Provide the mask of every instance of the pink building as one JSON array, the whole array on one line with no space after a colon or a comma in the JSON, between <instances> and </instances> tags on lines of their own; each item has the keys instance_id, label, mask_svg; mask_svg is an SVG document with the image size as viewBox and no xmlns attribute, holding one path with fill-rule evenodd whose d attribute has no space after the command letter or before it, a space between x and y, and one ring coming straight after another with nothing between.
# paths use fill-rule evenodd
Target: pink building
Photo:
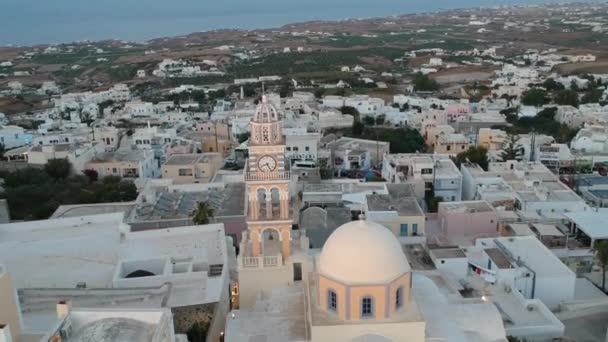
<instances>
[{"instance_id":1,"label":"pink building","mask_svg":"<svg viewBox=\"0 0 608 342\"><path fill-rule=\"evenodd\" d=\"M492 206L486 201L464 201L460 202L443 202L439 203L437 218L440 231L445 238L451 242L460 244L469 242L473 242L477 238L498 236L498 217L496 212Z\"/></svg>"},{"instance_id":2,"label":"pink building","mask_svg":"<svg viewBox=\"0 0 608 342\"><path fill-rule=\"evenodd\" d=\"M464 116L468 116L469 112L469 106L464 104L452 104L447 106L446 111L449 120L454 120L458 117Z\"/></svg>"}]
</instances>

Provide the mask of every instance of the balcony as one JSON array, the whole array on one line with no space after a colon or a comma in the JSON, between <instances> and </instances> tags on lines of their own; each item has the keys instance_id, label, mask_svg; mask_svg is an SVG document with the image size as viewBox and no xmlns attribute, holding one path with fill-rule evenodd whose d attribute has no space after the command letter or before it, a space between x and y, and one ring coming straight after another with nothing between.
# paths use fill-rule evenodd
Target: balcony
<instances>
[{"instance_id":1,"label":"balcony","mask_svg":"<svg viewBox=\"0 0 608 342\"><path fill-rule=\"evenodd\" d=\"M276 267L283 266L283 257L279 254L277 255L268 256L250 257L245 257L243 256L238 258L239 268L247 269L270 268Z\"/></svg>"},{"instance_id":2,"label":"balcony","mask_svg":"<svg viewBox=\"0 0 608 342\"><path fill-rule=\"evenodd\" d=\"M245 171L245 181L263 181L284 180L290 180L290 173L289 169L284 171L264 172L255 172ZM248 161L245 166L245 170L249 170Z\"/></svg>"}]
</instances>

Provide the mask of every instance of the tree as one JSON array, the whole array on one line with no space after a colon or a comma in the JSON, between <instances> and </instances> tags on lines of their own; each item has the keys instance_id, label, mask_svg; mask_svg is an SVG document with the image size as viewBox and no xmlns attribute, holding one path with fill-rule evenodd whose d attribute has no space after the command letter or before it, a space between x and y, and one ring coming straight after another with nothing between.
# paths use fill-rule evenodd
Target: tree
<instances>
[{"instance_id":1,"label":"tree","mask_svg":"<svg viewBox=\"0 0 608 342\"><path fill-rule=\"evenodd\" d=\"M68 177L70 173L71 167L70 162L66 159L50 159L44 167L46 173L53 178L58 179L64 179Z\"/></svg>"},{"instance_id":2,"label":"tree","mask_svg":"<svg viewBox=\"0 0 608 342\"><path fill-rule=\"evenodd\" d=\"M354 116L357 120L359 116L359 113L357 109L353 107L349 106L344 106L340 108L340 111L342 114Z\"/></svg>"},{"instance_id":3,"label":"tree","mask_svg":"<svg viewBox=\"0 0 608 342\"><path fill-rule=\"evenodd\" d=\"M4 192L0 195L7 200L12 218L18 220L45 219L52 215L59 205L70 204L104 203L108 202L133 201L137 196L137 188L132 181L124 180L119 177L108 177L96 182L89 179L83 175L70 176L63 178L65 171L59 171L67 165L70 170L69 162L59 162L53 161L44 169L27 168L11 172L3 172Z\"/></svg>"},{"instance_id":4,"label":"tree","mask_svg":"<svg viewBox=\"0 0 608 342\"><path fill-rule=\"evenodd\" d=\"M114 105L114 101L112 100L107 100L98 104L98 108L99 116L103 118L104 114L105 109Z\"/></svg>"},{"instance_id":5,"label":"tree","mask_svg":"<svg viewBox=\"0 0 608 342\"><path fill-rule=\"evenodd\" d=\"M523 156L523 149L518 143L519 137L513 134L510 134L502 152L500 156L502 161L515 160L521 160Z\"/></svg>"},{"instance_id":6,"label":"tree","mask_svg":"<svg viewBox=\"0 0 608 342\"><path fill-rule=\"evenodd\" d=\"M246 141L250 138L250 132L244 132L237 135L237 141L240 143L242 143Z\"/></svg>"},{"instance_id":7,"label":"tree","mask_svg":"<svg viewBox=\"0 0 608 342\"><path fill-rule=\"evenodd\" d=\"M413 80L414 88L415 91L435 91L439 89L439 86L438 82L421 73L417 73L419 74L416 74Z\"/></svg>"},{"instance_id":8,"label":"tree","mask_svg":"<svg viewBox=\"0 0 608 342\"><path fill-rule=\"evenodd\" d=\"M98 179L98 173L96 170L92 169L87 169L83 171L83 174L88 178L90 182L96 182Z\"/></svg>"},{"instance_id":9,"label":"tree","mask_svg":"<svg viewBox=\"0 0 608 342\"><path fill-rule=\"evenodd\" d=\"M364 124L357 120L355 120L354 122L353 120L352 133L355 137L361 136L359 135L363 134L364 128L365 127Z\"/></svg>"},{"instance_id":10,"label":"tree","mask_svg":"<svg viewBox=\"0 0 608 342\"><path fill-rule=\"evenodd\" d=\"M546 90L551 91L557 91L565 89L565 88L562 84L557 82L552 78L549 78L543 82L543 86Z\"/></svg>"},{"instance_id":11,"label":"tree","mask_svg":"<svg viewBox=\"0 0 608 342\"><path fill-rule=\"evenodd\" d=\"M522 102L524 105L540 107L548 102L547 95L546 91L540 88L532 88L524 93L522 97Z\"/></svg>"},{"instance_id":12,"label":"tree","mask_svg":"<svg viewBox=\"0 0 608 342\"><path fill-rule=\"evenodd\" d=\"M580 102L584 104L589 103L599 103L601 99L603 94L602 91L594 88L595 89L589 89L583 96Z\"/></svg>"},{"instance_id":13,"label":"tree","mask_svg":"<svg viewBox=\"0 0 608 342\"><path fill-rule=\"evenodd\" d=\"M608 240L599 240L595 242L593 248L597 259L602 269L602 290L606 293L606 270L608 266Z\"/></svg>"},{"instance_id":14,"label":"tree","mask_svg":"<svg viewBox=\"0 0 608 342\"><path fill-rule=\"evenodd\" d=\"M365 125L372 126L375 124L375 119L373 117L369 116L364 116L363 118L363 122Z\"/></svg>"},{"instance_id":15,"label":"tree","mask_svg":"<svg viewBox=\"0 0 608 342\"><path fill-rule=\"evenodd\" d=\"M194 213L194 215L192 219L193 223L197 225L201 225L208 224L213 216L213 214L214 210L211 208L207 202L199 202L197 208Z\"/></svg>"},{"instance_id":16,"label":"tree","mask_svg":"<svg viewBox=\"0 0 608 342\"><path fill-rule=\"evenodd\" d=\"M572 80L570 86L570 90L575 91L575 92L579 90L579 87L577 82L575 81L577 80Z\"/></svg>"},{"instance_id":17,"label":"tree","mask_svg":"<svg viewBox=\"0 0 608 342\"><path fill-rule=\"evenodd\" d=\"M0 143L0 160L4 160L6 151L5 145L2 143Z\"/></svg>"},{"instance_id":18,"label":"tree","mask_svg":"<svg viewBox=\"0 0 608 342\"><path fill-rule=\"evenodd\" d=\"M572 90L562 90L558 92L557 92L554 97L554 101L556 104L563 105L569 105L574 107L578 107L579 103L578 94L576 91Z\"/></svg>"},{"instance_id":19,"label":"tree","mask_svg":"<svg viewBox=\"0 0 608 342\"><path fill-rule=\"evenodd\" d=\"M88 128L93 121L94 121L93 117L90 112L85 111L79 113L80 121L83 123L87 124L87 126Z\"/></svg>"},{"instance_id":20,"label":"tree","mask_svg":"<svg viewBox=\"0 0 608 342\"><path fill-rule=\"evenodd\" d=\"M186 333L188 341L193 342L205 342L206 340L208 329L208 322L207 324L200 322L196 322L198 323L194 323Z\"/></svg>"},{"instance_id":21,"label":"tree","mask_svg":"<svg viewBox=\"0 0 608 342\"><path fill-rule=\"evenodd\" d=\"M317 88L314 93L315 98L319 99L323 98L324 94L325 94L326 90L325 88Z\"/></svg>"},{"instance_id":22,"label":"tree","mask_svg":"<svg viewBox=\"0 0 608 342\"><path fill-rule=\"evenodd\" d=\"M481 146L477 147L471 146L467 151L459 153L456 157L456 163L459 168L461 164L467 161L478 164L481 168L487 171L489 162L488 160L487 153L488 152L486 148Z\"/></svg>"}]
</instances>

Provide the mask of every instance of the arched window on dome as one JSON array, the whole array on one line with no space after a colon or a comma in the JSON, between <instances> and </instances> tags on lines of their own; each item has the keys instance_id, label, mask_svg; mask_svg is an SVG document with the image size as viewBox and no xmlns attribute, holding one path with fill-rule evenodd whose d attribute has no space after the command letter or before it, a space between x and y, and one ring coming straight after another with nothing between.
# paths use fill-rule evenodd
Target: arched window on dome
<instances>
[{"instance_id":1,"label":"arched window on dome","mask_svg":"<svg viewBox=\"0 0 608 342\"><path fill-rule=\"evenodd\" d=\"M403 287L400 287L396 290L395 295L395 308L396 310L402 307L403 303Z\"/></svg>"},{"instance_id":2,"label":"arched window on dome","mask_svg":"<svg viewBox=\"0 0 608 342\"><path fill-rule=\"evenodd\" d=\"M367 296L362 298L361 303L361 318L373 318L374 316L374 302L373 297L369 296Z\"/></svg>"},{"instance_id":3,"label":"arched window on dome","mask_svg":"<svg viewBox=\"0 0 608 342\"><path fill-rule=\"evenodd\" d=\"M333 290L329 289L331 290L328 290L328 306L327 304L328 309L333 311L337 311L337 306L338 300L337 293Z\"/></svg>"}]
</instances>

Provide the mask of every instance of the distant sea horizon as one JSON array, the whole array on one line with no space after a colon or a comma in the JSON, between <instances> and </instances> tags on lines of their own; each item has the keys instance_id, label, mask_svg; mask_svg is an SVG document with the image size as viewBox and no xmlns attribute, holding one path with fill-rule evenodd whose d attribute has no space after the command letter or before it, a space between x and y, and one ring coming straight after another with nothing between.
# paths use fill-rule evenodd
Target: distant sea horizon
<instances>
[{"instance_id":1,"label":"distant sea horizon","mask_svg":"<svg viewBox=\"0 0 608 342\"><path fill-rule=\"evenodd\" d=\"M0 46L28 46L42 44L57 44L88 40L93 41L111 39L141 42L157 38L177 36L220 29L259 29L280 27L289 24L318 20L329 21L348 19L358 19L443 11L444 10L482 7L486 8L510 5L540 5L556 2L549 0L442 0L428 1L396 0L224 0L212 2L208 0L104 0L96 1L78 0L0 0Z\"/></svg>"}]
</instances>

